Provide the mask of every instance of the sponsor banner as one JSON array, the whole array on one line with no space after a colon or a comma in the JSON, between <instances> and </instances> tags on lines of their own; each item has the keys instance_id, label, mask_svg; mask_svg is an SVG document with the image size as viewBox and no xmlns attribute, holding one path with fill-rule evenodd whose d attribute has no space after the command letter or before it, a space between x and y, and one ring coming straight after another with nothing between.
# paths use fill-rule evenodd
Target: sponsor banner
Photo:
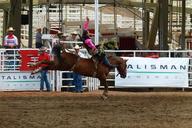
<instances>
[{"instance_id":1,"label":"sponsor banner","mask_svg":"<svg viewBox=\"0 0 192 128\"><path fill-rule=\"evenodd\" d=\"M12 73L8 72L7 73L5 72L1 72L0 75L0 91L23 91L27 90L25 91L35 90L39 90L40 86L40 77L41 77L39 73L37 74L31 75L31 72L16 72Z\"/></svg>"},{"instance_id":2,"label":"sponsor banner","mask_svg":"<svg viewBox=\"0 0 192 128\"><path fill-rule=\"evenodd\" d=\"M127 77L124 79L120 78L120 76L116 76L115 79L115 86L118 87L188 87L188 69L189 59L187 58L144 58L140 57L128 58L128 57L124 59L128 59L127 64ZM117 74L117 70L116 69L115 74Z\"/></svg>"},{"instance_id":3,"label":"sponsor banner","mask_svg":"<svg viewBox=\"0 0 192 128\"><path fill-rule=\"evenodd\" d=\"M21 61L20 71L30 71L34 69L34 68L29 67L30 62L31 63L33 63L37 62L38 58L38 50L20 50L19 53L21 57L20 59L21 59L20 63Z\"/></svg>"}]
</instances>

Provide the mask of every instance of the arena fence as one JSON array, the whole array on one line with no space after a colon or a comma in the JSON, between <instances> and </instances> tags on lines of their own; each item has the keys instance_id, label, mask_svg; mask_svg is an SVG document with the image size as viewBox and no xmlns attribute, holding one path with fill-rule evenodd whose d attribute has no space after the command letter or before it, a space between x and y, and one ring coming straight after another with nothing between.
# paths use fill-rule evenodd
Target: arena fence
<instances>
[{"instance_id":1,"label":"arena fence","mask_svg":"<svg viewBox=\"0 0 192 128\"><path fill-rule=\"evenodd\" d=\"M39 90L39 83L40 83L38 74L31 76L31 71L29 70L24 69L28 67L22 66L26 64L25 61L32 63L37 61L37 56L33 56L37 53L37 49L2 49L4 48L0 49L0 91L11 91L34 90ZM181 88L191 88L192 86L192 61L191 59L192 55L192 51L190 50L181 50L175 51L163 50L106 50L107 55L135 58L139 57L144 58L142 57L149 58L187 58L189 59L188 76L188 86L186 87L182 87L178 86ZM65 71L50 71L49 74L49 78L52 86L52 90L55 91L69 90L75 86L73 84L72 86L72 75L68 75L66 74L71 74L73 72ZM98 79L89 77L83 77L84 84L83 85L84 88L90 90L88 91L98 90L99 88L103 88L103 86L100 86ZM114 70L110 72L110 73L107 80L109 87L110 88L117 88L117 86L115 86L116 78L115 74L116 74L115 70ZM91 57L87 55L86 50L82 50L86 56ZM136 86L125 86L128 87L138 87ZM23 56L26 55L27 53L27 56ZM28 62L27 65L29 64ZM141 86L144 87L146 86Z\"/></svg>"}]
</instances>

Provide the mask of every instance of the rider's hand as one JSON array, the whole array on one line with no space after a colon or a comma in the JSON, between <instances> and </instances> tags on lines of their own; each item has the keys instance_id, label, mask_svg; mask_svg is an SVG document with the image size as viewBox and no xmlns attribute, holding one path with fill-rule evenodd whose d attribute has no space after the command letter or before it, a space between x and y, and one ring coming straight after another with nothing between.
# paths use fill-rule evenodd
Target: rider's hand
<instances>
[{"instance_id":1,"label":"rider's hand","mask_svg":"<svg viewBox=\"0 0 192 128\"><path fill-rule=\"evenodd\" d=\"M29 67L34 67L36 65L34 64L29 64Z\"/></svg>"}]
</instances>

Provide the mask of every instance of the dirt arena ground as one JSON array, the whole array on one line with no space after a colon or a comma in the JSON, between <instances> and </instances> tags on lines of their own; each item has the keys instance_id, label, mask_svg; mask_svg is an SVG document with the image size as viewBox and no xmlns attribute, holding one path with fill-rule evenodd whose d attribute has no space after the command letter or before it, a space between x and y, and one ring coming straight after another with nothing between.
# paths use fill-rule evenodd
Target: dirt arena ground
<instances>
[{"instance_id":1,"label":"dirt arena ground","mask_svg":"<svg viewBox=\"0 0 192 128\"><path fill-rule=\"evenodd\" d=\"M53 92L0 92L0 128L192 128L192 92L129 92L109 91L109 99L104 101L99 98L103 91L97 91L95 92L88 92L80 94L67 92L59 92L61 93Z\"/></svg>"}]
</instances>

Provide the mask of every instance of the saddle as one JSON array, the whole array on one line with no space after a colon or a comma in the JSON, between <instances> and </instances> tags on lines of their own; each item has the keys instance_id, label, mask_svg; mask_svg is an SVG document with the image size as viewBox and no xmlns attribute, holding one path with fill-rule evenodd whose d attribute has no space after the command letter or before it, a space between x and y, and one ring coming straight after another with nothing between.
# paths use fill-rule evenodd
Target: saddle
<instances>
[{"instance_id":1,"label":"saddle","mask_svg":"<svg viewBox=\"0 0 192 128\"><path fill-rule=\"evenodd\" d=\"M97 45L96 46L96 50L94 51L85 44L83 44L85 48L86 48L88 52L92 57L91 58L93 61L95 65L95 66L97 70L97 66L98 64L103 62L103 58L105 57L105 53L103 49L101 48L101 44Z\"/></svg>"}]
</instances>

